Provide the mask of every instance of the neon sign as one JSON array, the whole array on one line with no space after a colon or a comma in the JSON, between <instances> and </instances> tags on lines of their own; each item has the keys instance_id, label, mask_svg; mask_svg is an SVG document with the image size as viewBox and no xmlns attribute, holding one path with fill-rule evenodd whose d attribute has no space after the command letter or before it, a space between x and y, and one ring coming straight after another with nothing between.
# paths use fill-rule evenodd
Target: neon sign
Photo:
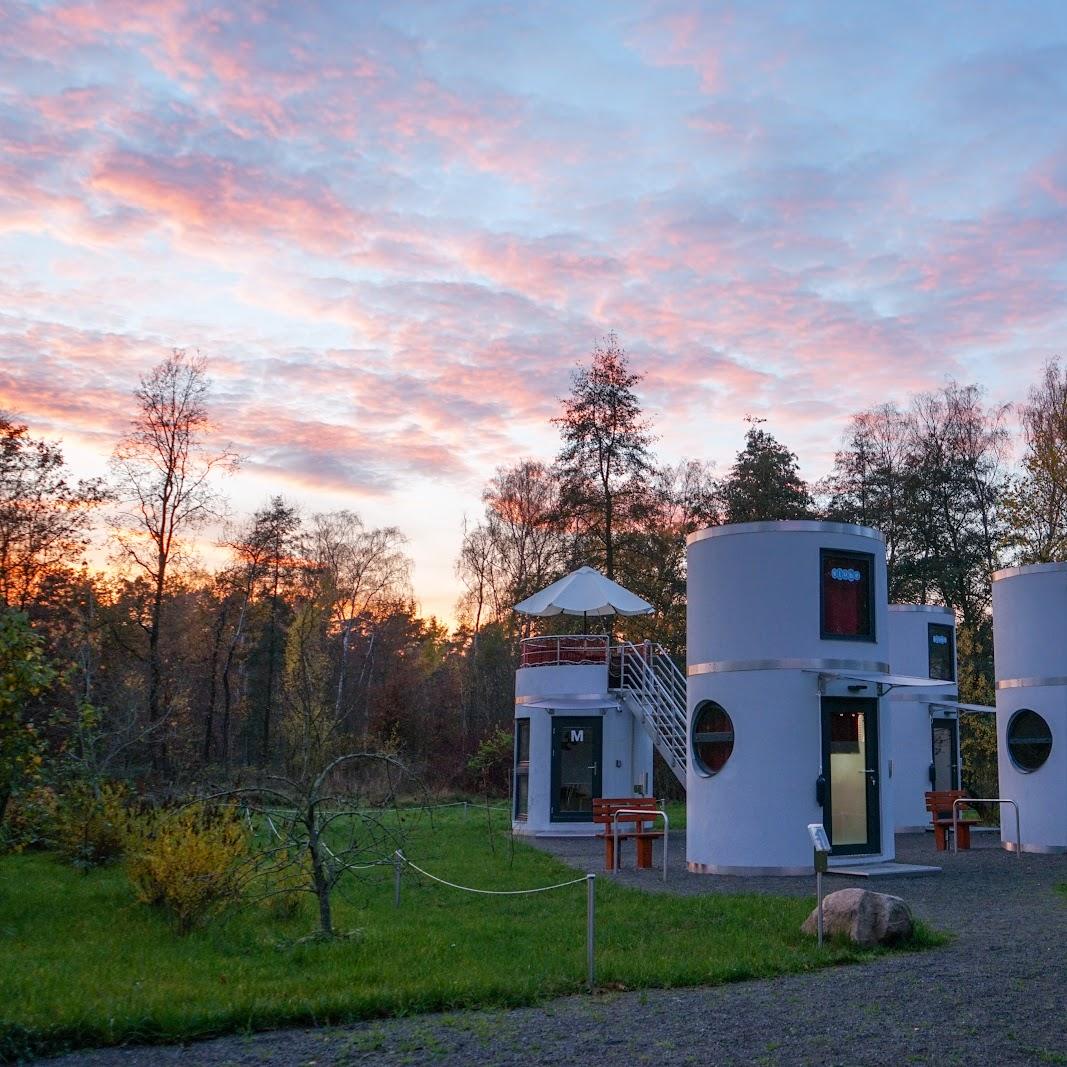
<instances>
[{"instance_id":1,"label":"neon sign","mask_svg":"<svg viewBox=\"0 0 1067 1067\"><path fill-rule=\"evenodd\" d=\"M831 570L830 577L836 580L850 582L858 582L862 580L862 576L861 572L853 568L848 568L836 567Z\"/></svg>"}]
</instances>

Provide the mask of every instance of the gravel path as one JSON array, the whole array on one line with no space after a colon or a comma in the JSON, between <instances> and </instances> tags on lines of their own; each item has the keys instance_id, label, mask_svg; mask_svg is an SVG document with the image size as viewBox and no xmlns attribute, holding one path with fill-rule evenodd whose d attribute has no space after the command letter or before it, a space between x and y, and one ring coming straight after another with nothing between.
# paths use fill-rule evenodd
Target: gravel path
<instances>
[{"instance_id":1,"label":"gravel path","mask_svg":"<svg viewBox=\"0 0 1067 1067\"><path fill-rule=\"evenodd\" d=\"M827 891L854 884L904 896L919 917L957 936L949 946L925 952L896 954L863 965L719 987L569 997L535 1008L416 1017L349 1026L230 1037L182 1047L117 1049L75 1054L49 1061L55 1067L125 1067L143 1063L189 1067L248 1067L264 1065L433 1064L555 1065L674 1064L849 1065L930 1064L974 1067L1067 1062L1067 900L1053 887L1067 880L1067 857L1026 855L1020 859L1001 850L996 835L978 833L970 853L936 853L931 835L897 837L898 860L942 865L941 875L913 878L827 879ZM681 841L676 845L668 891L686 894L748 890L779 894L811 894L812 879L731 879L687 874ZM602 846L588 841L539 842L575 867L597 871ZM652 890L663 889L655 874L628 872L619 877Z\"/></svg>"}]
</instances>

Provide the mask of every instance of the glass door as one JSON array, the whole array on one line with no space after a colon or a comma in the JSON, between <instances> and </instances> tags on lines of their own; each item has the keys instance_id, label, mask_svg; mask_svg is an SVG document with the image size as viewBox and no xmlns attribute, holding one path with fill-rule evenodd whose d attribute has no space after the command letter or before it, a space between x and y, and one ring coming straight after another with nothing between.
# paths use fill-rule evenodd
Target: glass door
<instances>
[{"instance_id":1,"label":"glass door","mask_svg":"<svg viewBox=\"0 0 1067 1067\"><path fill-rule=\"evenodd\" d=\"M587 717L556 717L552 720L552 784L551 817L552 821L592 821L592 798L601 796L602 758L602 719Z\"/></svg>"},{"instance_id":2,"label":"glass door","mask_svg":"<svg viewBox=\"0 0 1067 1067\"><path fill-rule=\"evenodd\" d=\"M959 790L958 735L958 722L954 719L934 718L931 725L932 731L932 765L931 788L935 791Z\"/></svg>"},{"instance_id":3,"label":"glass door","mask_svg":"<svg viewBox=\"0 0 1067 1067\"><path fill-rule=\"evenodd\" d=\"M866 699L822 698L823 773L826 784L824 808L824 824L835 855L872 854L880 852L880 803L878 775L877 717L878 701Z\"/></svg>"}]
</instances>

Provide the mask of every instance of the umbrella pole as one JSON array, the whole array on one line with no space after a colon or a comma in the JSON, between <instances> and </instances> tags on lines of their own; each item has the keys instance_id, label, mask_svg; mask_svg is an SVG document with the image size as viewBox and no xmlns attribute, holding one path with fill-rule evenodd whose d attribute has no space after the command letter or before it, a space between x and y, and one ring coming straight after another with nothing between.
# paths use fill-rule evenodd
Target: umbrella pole
<instances>
[{"instance_id":1,"label":"umbrella pole","mask_svg":"<svg viewBox=\"0 0 1067 1067\"><path fill-rule=\"evenodd\" d=\"M583 611L583 635L587 635L588 631L587 626L587 612Z\"/></svg>"}]
</instances>

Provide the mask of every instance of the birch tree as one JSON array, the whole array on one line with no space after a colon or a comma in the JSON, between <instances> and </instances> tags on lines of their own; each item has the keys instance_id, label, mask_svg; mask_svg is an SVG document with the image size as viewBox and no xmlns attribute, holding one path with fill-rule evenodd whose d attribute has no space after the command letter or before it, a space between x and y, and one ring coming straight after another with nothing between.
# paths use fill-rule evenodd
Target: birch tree
<instances>
[{"instance_id":1,"label":"birch tree","mask_svg":"<svg viewBox=\"0 0 1067 1067\"><path fill-rule=\"evenodd\" d=\"M138 408L129 429L114 450L111 462L113 486L123 509L113 517L113 535L122 555L151 585L149 616L142 624L147 640L147 719L153 728L164 719L162 638L166 625L164 613L168 577L184 546L184 539L217 514L218 498L211 482L212 474L234 469L238 459L230 452L206 447L210 428L207 407L209 388L205 359L177 349L142 379L135 393ZM165 746L157 739L153 744L153 763L158 770L165 760Z\"/></svg>"}]
</instances>

